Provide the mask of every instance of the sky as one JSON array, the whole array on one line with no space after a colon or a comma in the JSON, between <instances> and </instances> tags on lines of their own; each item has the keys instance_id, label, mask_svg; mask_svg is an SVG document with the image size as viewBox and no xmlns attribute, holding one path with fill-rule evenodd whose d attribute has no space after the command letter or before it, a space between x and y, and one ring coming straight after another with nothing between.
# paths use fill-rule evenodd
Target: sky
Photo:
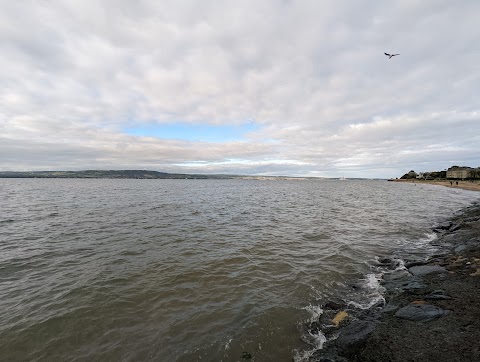
<instances>
[{"instance_id":1,"label":"sky","mask_svg":"<svg viewBox=\"0 0 480 362\"><path fill-rule=\"evenodd\" d=\"M0 0L0 171L116 169L141 169L183 173L385 178L398 177L409 171L439 171L454 165L480 167L480 4L478 0L447 1L443 0L359 1L274 0L214 1L47 0L23 1ZM390 59L383 52L401 54Z\"/></svg>"}]
</instances>

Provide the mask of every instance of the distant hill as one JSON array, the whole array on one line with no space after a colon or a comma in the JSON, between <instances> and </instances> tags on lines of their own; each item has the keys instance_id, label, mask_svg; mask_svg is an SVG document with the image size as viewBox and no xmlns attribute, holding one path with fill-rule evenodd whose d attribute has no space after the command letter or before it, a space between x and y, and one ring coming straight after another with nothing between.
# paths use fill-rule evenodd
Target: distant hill
<instances>
[{"instance_id":1,"label":"distant hill","mask_svg":"<svg viewBox=\"0 0 480 362\"><path fill-rule=\"evenodd\" d=\"M0 172L0 178L84 178L97 179L101 178L108 179L224 179L235 178L239 176L215 175L178 174L144 170L86 170L84 171L37 171L15 172Z\"/></svg>"},{"instance_id":2,"label":"distant hill","mask_svg":"<svg viewBox=\"0 0 480 362\"><path fill-rule=\"evenodd\" d=\"M338 178L312 177L273 176L249 175L201 174L188 174L172 173L144 170L86 170L82 171L0 171L0 178L70 178L93 179L233 179L256 180L338 180ZM361 180L361 178L351 178L348 180Z\"/></svg>"}]
</instances>

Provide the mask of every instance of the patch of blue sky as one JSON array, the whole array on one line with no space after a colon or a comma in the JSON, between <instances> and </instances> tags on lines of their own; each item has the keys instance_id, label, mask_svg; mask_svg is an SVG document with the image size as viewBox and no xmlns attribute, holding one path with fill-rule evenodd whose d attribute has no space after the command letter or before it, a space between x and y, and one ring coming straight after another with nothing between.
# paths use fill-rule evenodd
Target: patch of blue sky
<instances>
[{"instance_id":1,"label":"patch of blue sky","mask_svg":"<svg viewBox=\"0 0 480 362\"><path fill-rule=\"evenodd\" d=\"M235 164L236 165L254 165L258 166L271 165L312 165L309 163L297 160L280 159L264 160L260 160L236 159L228 159L223 161L199 161L180 163L174 164L175 166L188 167L218 166Z\"/></svg>"},{"instance_id":2,"label":"patch of blue sky","mask_svg":"<svg viewBox=\"0 0 480 362\"><path fill-rule=\"evenodd\" d=\"M145 124L124 128L123 131L128 134L134 136L153 137L165 139L173 139L190 141L219 142L219 143L245 140L247 134L260 128L252 121L249 121L239 125L221 125L199 124L192 124L179 122L177 123L153 124Z\"/></svg>"}]
</instances>

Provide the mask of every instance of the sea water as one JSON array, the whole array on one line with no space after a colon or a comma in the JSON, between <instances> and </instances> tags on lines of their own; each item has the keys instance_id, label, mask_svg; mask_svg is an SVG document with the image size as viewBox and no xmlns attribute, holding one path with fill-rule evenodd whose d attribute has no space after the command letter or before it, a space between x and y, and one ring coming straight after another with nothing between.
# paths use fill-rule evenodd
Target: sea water
<instances>
[{"instance_id":1,"label":"sea water","mask_svg":"<svg viewBox=\"0 0 480 362\"><path fill-rule=\"evenodd\" d=\"M443 187L367 180L121 180L99 179L0 179L0 355L2 360L121 361L239 361L249 359L259 361L305 361L326 342L322 332L308 332L304 325L320 316L324 302L335 299L366 309L382 298L376 261L382 257L421 258L434 252L432 227L478 199L478 193ZM351 289L360 283L365 287Z\"/></svg>"}]
</instances>

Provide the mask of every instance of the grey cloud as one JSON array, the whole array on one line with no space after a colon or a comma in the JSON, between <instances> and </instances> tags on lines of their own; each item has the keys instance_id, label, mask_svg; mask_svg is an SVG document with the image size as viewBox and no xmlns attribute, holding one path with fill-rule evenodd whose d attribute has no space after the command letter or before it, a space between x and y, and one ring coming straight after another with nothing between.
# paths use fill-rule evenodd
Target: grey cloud
<instances>
[{"instance_id":1,"label":"grey cloud","mask_svg":"<svg viewBox=\"0 0 480 362\"><path fill-rule=\"evenodd\" d=\"M0 102L1 169L50 167L74 169L100 167L124 168L141 166L162 170L186 170L189 163L203 161L201 170L273 174L344 174L390 177L416 165L434 169L448 167L452 161L477 166L480 160L475 148L480 132L478 92L480 81L480 48L474 46L480 36L476 19L480 6L477 1L369 2L265 1L259 2L179 1L87 1L5 2L0 13ZM218 124L237 124L253 118L259 126L244 143L195 143L133 137L121 133L123 128L142 123L178 121ZM383 51L400 52L400 56L387 61ZM285 164L281 160L292 160L295 164Z\"/></svg>"}]
</instances>

